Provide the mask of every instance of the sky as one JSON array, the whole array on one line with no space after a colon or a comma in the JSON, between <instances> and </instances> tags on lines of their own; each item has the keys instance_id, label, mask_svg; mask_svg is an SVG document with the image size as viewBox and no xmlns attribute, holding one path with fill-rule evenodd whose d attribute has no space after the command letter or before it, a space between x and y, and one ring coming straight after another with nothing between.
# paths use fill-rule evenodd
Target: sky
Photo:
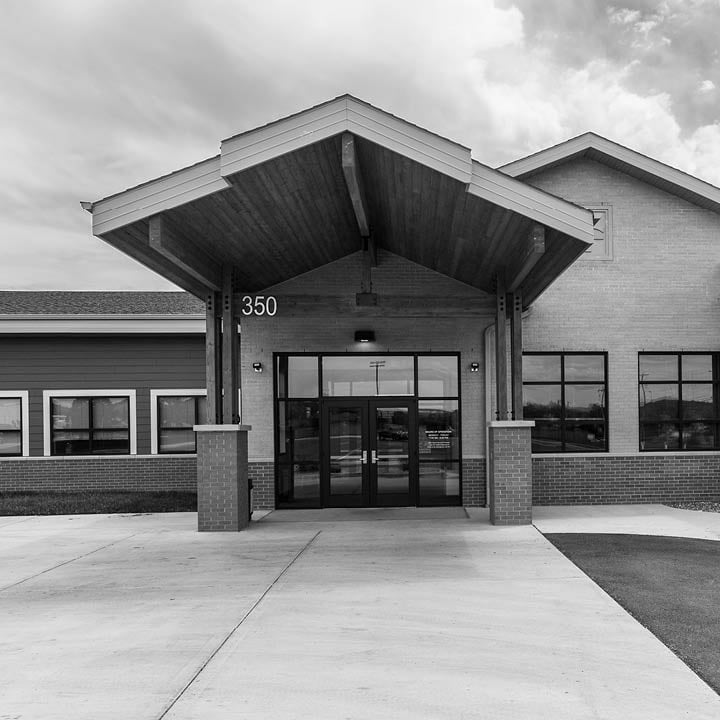
<instances>
[{"instance_id":1,"label":"sky","mask_svg":"<svg viewBox=\"0 0 720 720\"><path fill-rule=\"evenodd\" d=\"M177 288L91 235L91 216L80 208L80 201L93 201L217 154L222 139L347 93L471 148L474 159L495 167L590 130L720 187L720 0L630 0L615 3L587 0L194 0L0 0L0 290L168 290Z\"/></svg>"}]
</instances>

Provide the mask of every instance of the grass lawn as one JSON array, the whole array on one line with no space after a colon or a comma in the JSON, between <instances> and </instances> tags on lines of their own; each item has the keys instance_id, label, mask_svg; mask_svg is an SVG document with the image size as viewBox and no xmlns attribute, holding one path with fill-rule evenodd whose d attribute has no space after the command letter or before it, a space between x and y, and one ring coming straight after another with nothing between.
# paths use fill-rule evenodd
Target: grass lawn
<instances>
[{"instance_id":1,"label":"grass lawn","mask_svg":"<svg viewBox=\"0 0 720 720\"><path fill-rule=\"evenodd\" d=\"M197 493L174 491L152 492L88 491L72 492L51 492L0 492L0 516L19 515L45 515L111 513L146 513L192 511L197 511Z\"/></svg>"},{"instance_id":2,"label":"grass lawn","mask_svg":"<svg viewBox=\"0 0 720 720\"><path fill-rule=\"evenodd\" d=\"M716 691L720 694L720 541L638 535L590 534L545 534L544 536L610 595L636 619L653 633Z\"/></svg>"}]
</instances>

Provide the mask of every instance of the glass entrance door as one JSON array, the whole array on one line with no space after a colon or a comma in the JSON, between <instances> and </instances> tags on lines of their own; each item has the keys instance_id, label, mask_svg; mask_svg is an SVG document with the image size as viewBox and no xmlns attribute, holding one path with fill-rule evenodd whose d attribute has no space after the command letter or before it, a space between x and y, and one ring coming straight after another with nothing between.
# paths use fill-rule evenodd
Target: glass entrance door
<instances>
[{"instance_id":1,"label":"glass entrance door","mask_svg":"<svg viewBox=\"0 0 720 720\"><path fill-rule=\"evenodd\" d=\"M414 400L333 399L325 401L323 415L325 457L322 487L323 505L333 507L392 506L416 505L417 501L417 472L415 416Z\"/></svg>"}]
</instances>

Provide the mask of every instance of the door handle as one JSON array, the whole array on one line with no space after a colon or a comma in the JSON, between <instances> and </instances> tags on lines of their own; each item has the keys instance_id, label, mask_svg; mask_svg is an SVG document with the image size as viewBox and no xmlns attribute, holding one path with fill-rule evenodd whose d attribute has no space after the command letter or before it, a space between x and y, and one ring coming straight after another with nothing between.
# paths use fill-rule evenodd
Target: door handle
<instances>
[{"instance_id":1,"label":"door handle","mask_svg":"<svg viewBox=\"0 0 720 720\"><path fill-rule=\"evenodd\" d=\"M377 463L377 459L376 450L373 449L371 452L371 463L375 464Z\"/></svg>"},{"instance_id":2,"label":"door handle","mask_svg":"<svg viewBox=\"0 0 720 720\"><path fill-rule=\"evenodd\" d=\"M361 456L361 460L362 464L367 464L367 451L365 450L363 450Z\"/></svg>"}]
</instances>

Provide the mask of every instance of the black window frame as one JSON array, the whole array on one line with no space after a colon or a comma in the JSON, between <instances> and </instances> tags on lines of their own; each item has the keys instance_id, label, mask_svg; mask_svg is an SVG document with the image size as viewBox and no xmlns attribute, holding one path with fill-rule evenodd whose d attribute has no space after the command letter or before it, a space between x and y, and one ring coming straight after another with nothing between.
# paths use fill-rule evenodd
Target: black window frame
<instances>
[{"instance_id":1,"label":"black window frame","mask_svg":"<svg viewBox=\"0 0 720 720\"><path fill-rule=\"evenodd\" d=\"M19 421L20 423L18 429L0 429L0 432L18 434L20 441L19 446L21 450L17 453L10 453L0 452L0 457L6 458L9 457L23 457L25 450L25 430L23 416L25 397L19 394L3 394L0 398L0 400L19 400Z\"/></svg>"},{"instance_id":2,"label":"black window frame","mask_svg":"<svg viewBox=\"0 0 720 720\"><path fill-rule=\"evenodd\" d=\"M418 475L422 463L440 465L447 462L457 463L458 471L458 495L450 496L446 505L455 505L458 498L462 498L463 492L462 403L462 376L461 353L457 351L414 351L340 352L304 351L298 352L285 351L273 353L273 405L275 489L276 507L285 508L320 507L315 501L304 504L300 502L285 503L280 496L278 485L281 469L284 464L281 459L279 419L281 415L280 406L285 404L285 418L289 403L296 402L312 403L321 417L324 400L343 398L343 396L324 395L323 368L323 357L359 356L401 356L413 358L413 394L397 396L397 400L404 399L415 402L416 413L420 401L448 400L457 402L457 459L448 460L434 459L422 460L418 455ZM419 396L418 357L455 357L457 362L457 394L448 396ZM285 386L280 385L281 367L287 372L287 357L314 357L317 361L318 383L318 395L307 397L289 395L287 377L285 375ZM319 462L325 451L322 434L322 428L320 428ZM365 396L346 396L350 399L366 399ZM381 400L390 396L366 396ZM444 503L434 500L432 504L439 506Z\"/></svg>"},{"instance_id":3,"label":"black window frame","mask_svg":"<svg viewBox=\"0 0 720 720\"><path fill-rule=\"evenodd\" d=\"M114 456L131 454L131 431L132 427L131 408L131 397L127 394L93 395L82 394L78 395L49 395L49 407L50 455L54 457L73 456L90 456L107 455ZM88 400L88 427L53 428L53 404L55 400ZM95 427L93 421L94 407L93 400L109 400L118 399L125 400L127 404L127 428L101 428ZM88 433L88 452L55 453L55 433L67 432ZM122 451L93 450L94 433L103 432L118 432L125 430L127 437L127 449Z\"/></svg>"},{"instance_id":4,"label":"black window frame","mask_svg":"<svg viewBox=\"0 0 720 720\"><path fill-rule=\"evenodd\" d=\"M532 454L594 454L609 453L609 415L608 410L609 404L608 381L608 351L524 351L522 356L551 356L560 358L560 379L544 381L526 381L523 376L523 389L527 386L540 386L555 385L560 386L560 417L558 421L560 432L560 449L539 450L533 447ZM603 440L603 447L596 449L567 449L566 434L566 426L568 422L576 422L567 418L566 414L565 391L566 385L603 385L603 410L604 414L603 423L604 427ZM601 356L603 360L603 380L565 380L565 358L578 356ZM525 415L525 401L523 392L523 418L533 420ZM535 436L535 427L531 433Z\"/></svg>"},{"instance_id":5,"label":"black window frame","mask_svg":"<svg viewBox=\"0 0 720 720\"><path fill-rule=\"evenodd\" d=\"M638 352L638 429L639 433L638 446L640 452L664 452L677 453L712 452L720 450L720 352L716 351L642 351ZM699 420L684 417L683 396L683 385L710 385L712 389L713 417L706 419L713 429L713 447L684 447L684 439L687 426ZM643 403L645 388L655 385L677 385L677 416L664 420L642 420ZM641 358L649 356L674 356L676 360L676 379L645 380L641 375ZM660 424L662 422L678 427L678 446L666 449L646 448L644 427ZM683 380L683 356L711 356L711 366L712 376L711 380Z\"/></svg>"},{"instance_id":6,"label":"black window frame","mask_svg":"<svg viewBox=\"0 0 720 720\"><path fill-rule=\"evenodd\" d=\"M177 431L184 432L188 430L192 430L194 425L203 424L204 420L200 415L198 398L208 398L205 393L158 394L155 396L156 432L156 437L157 441L155 450L157 455L190 455L197 454L197 433L194 437L194 449L185 451L170 451L161 449L161 433ZM186 398L189 397L193 398L194 404L194 421L193 425L168 428L162 428L161 423L160 400L166 398Z\"/></svg>"}]
</instances>

